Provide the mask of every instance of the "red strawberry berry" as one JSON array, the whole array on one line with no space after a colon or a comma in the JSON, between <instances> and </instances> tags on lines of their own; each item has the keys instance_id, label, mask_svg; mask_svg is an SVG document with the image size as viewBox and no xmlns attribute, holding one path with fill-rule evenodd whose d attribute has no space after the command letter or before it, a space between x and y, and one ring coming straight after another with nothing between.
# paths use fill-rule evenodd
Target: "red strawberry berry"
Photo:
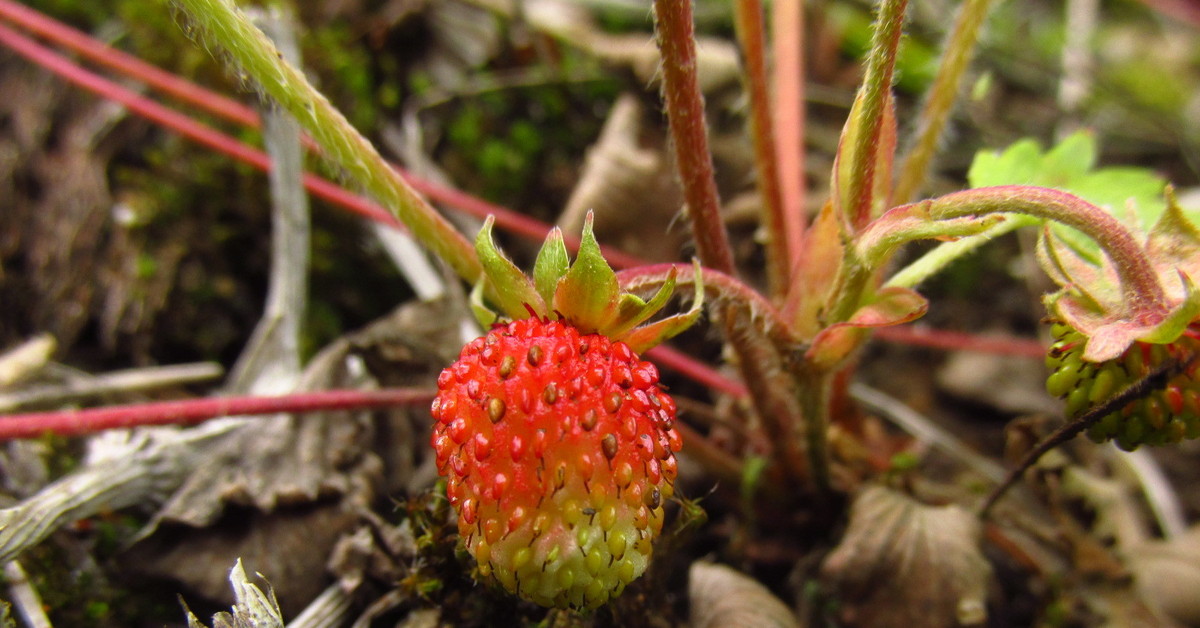
<instances>
[{"instance_id":1,"label":"red strawberry berry","mask_svg":"<svg viewBox=\"0 0 1200 628\"><path fill-rule=\"evenodd\" d=\"M663 502L672 495L680 437L674 428L675 402L659 387L656 367L640 360L627 344L596 334L584 334L564 322L535 317L503 324L465 346L456 362L441 373L432 412L436 422L432 437L439 472L447 478L447 496L458 513L461 540L477 562L480 575L492 578L509 591L545 606L594 608L603 604L644 572L663 521Z\"/></svg>"}]
</instances>

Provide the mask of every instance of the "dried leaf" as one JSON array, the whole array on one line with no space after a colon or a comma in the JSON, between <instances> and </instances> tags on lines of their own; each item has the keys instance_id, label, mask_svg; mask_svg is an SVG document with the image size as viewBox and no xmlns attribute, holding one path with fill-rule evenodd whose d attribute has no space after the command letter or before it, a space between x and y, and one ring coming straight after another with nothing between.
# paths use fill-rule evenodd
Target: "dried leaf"
<instances>
[{"instance_id":1,"label":"dried leaf","mask_svg":"<svg viewBox=\"0 0 1200 628\"><path fill-rule=\"evenodd\" d=\"M986 596L991 570L979 547L981 533L978 519L957 506L934 507L925 505L890 489L875 486L865 489L856 499L851 510L849 527L842 541L822 565L822 580L839 597L844 625L868 628L932 628L983 625L987 619Z\"/></svg>"},{"instance_id":2,"label":"dried leaf","mask_svg":"<svg viewBox=\"0 0 1200 628\"><path fill-rule=\"evenodd\" d=\"M249 581L242 567L241 561L239 558L228 576L236 601L231 612L220 612L213 616L212 628L284 628L282 614L270 588L265 592L256 585ZM189 628L204 628L197 618L185 606Z\"/></svg>"},{"instance_id":3,"label":"dried leaf","mask_svg":"<svg viewBox=\"0 0 1200 628\"><path fill-rule=\"evenodd\" d=\"M721 628L735 626L741 628L800 628L801 624L789 608L765 587L753 579L729 567L698 561L689 568L690 628Z\"/></svg>"},{"instance_id":4,"label":"dried leaf","mask_svg":"<svg viewBox=\"0 0 1200 628\"><path fill-rule=\"evenodd\" d=\"M1200 626L1200 542L1200 525L1192 527L1185 533L1168 540L1150 542L1140 546L1130 553L1129 564L1141 594L1149 604L1158 608L1177 621L1190 626Z\"/></svg>"}]
</instances>

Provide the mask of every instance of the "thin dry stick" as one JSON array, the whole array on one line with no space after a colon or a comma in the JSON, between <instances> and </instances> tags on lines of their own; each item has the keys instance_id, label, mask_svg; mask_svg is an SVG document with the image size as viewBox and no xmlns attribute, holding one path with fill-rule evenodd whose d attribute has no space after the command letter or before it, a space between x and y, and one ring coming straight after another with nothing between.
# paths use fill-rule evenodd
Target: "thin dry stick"
<instances>
[{"instance_id":1,"label":"thin dry stick","mask_svg":"<svg viewBox=\"0 0 1200 628\"><path fill-rule=\"evenodd\" d=\"M978 511L980 518L986 518L990 510L1016 481L1048 451L1070 440L1106 416L1121 409L1127 404L1164 387L1170 379L1184 372L1195 363L1200 354L1194 354L1172 360L1162 365L1141 379L1134 382L1109 399L1080 416L1064 424L1037 444L1008 474L1000 484L995 487L985 500Z\"/></svg>"}]
</instances>

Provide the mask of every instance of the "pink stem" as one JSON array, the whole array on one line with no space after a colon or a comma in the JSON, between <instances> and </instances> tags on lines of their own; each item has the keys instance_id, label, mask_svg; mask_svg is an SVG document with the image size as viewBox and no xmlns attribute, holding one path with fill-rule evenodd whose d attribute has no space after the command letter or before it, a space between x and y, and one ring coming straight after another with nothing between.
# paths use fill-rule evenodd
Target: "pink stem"
<instances>
[{"instance_id":1,"label":"pink stem","mask_svg":"<svg viewBox=\"0 0 1200 628\"><path fill-rule=\"evenodd\" d=\"M677 372L696 382L704 385L712 389L732 396L741 398L746 397L749 393L746 387L739 382L722 374L707 364L666 345L660 345L647 351L646 355L652 358L656 364Z\"/></svg>"},{"instance_id":2,"label":"pink stem","mask_svg":"<svg viewBox=\"0 0 1200 628\"><path fill-rule=\"evenodd\" d=\"M48 433L64 436L76 436L105 430L169 424L190 425L218 417L283 413L300 413L339 410L352 410L414 405L431 402L437 392L430 390L386 389L382 390L334 390L269 397L236 397L210 398L85 409L0 416L0 442L13 439L35 438Z\"/></svg>"},{"instance_id":3,"label":"pink stem","mask_svg":"<svg viewBox=\"0 0 1200 628\"><path fill-rule=\"evenodd\" d=\"M961 350L992 354L1039 358L1045 357L1046 349L1043 343L1034 339L1011 337L990 337L954 331L924 328L905 325L900 326L876 328L873 332L876 337L887 342L949 350Z\"/></svg>"},{"instance_id":4,"label":"pink stem","mask_svg":"<svg viewBox=\"0 0 1200 628\"><path fill-rule=\"evenodd\" d=\"M765 27L761 0L736 0L735 7L737 30L746 74L744 80L750 103L751 136L758 171L757 182L762 208L762 222L767 231L766 248L767 274L771 296L781 299L787 292L792 264L788 221L794 218L786 214L783 204L772 117L770 109L766 62Z\"/></svg>"},{"instance_id":5,"label":"pink stem","mask_svg":"<svg viewBox=\"0 0 1200 628\"><path fill-rule=\"evenodd\" d=\"M804 21L802 0L774 0L772 14L774 65L773 71L774 87L775 150L777 157L782 209L785 220L785 231L792 268L797 264L803 248L806 226L805 204L806 192L804 131L806 122L806 106L804 55Z\"/></svg>"},{"instance_id":6,"label":"pink stem","mask_svg":"<svg viewBox=\"0 0 1200 628\"><path fill-rule=\"evenodd\" d=\"M239 124L259 129L261 122L254 109L158 68L26 7L8 0L0 0L0 17L8 19L96 61L113 68L192 105ZM125 105L135 113L182 134L206 146L264 170L270 168L265 154L90 72L10 30L3 42L33 61L86 89ZM495 216L499 227L535 240L543 239L551 226L466 193L423 179L394 166L412 187L432 199L477 217ZM304 184L314 195L373 220L396 226L400 223L382 207L314 175L308 175ZM603 245L602 250L611 264L619 268L636 266L645 263L637 257ZM567 247L573 251L578 249L579 237L563 236ZM309 148L318 148L307 135L304 141Z\"/></svg>"}]
</instances>

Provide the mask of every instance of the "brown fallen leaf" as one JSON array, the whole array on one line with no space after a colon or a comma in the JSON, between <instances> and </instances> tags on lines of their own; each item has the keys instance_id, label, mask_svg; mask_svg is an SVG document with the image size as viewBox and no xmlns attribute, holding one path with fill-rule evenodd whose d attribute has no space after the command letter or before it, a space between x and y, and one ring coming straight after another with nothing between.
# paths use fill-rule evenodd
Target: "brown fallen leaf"
<instances>
[{"instance_id":1,"label":"brown fallen leaf","mask_svg":"<svg viewBox=\"0 0 1200 628\"><path fill-rule=\"evenodd\" d=\"M898 492L880 486L873 486L861 491L852 506L849 527L841 542L826 559L821 570L822 580L838 601L843 625L867 628L933 628L983 625L987 618L986 595L992 572L980 549L981 530L977 518L957 506L928 506Z\"/></svg>"}]
</instances>

